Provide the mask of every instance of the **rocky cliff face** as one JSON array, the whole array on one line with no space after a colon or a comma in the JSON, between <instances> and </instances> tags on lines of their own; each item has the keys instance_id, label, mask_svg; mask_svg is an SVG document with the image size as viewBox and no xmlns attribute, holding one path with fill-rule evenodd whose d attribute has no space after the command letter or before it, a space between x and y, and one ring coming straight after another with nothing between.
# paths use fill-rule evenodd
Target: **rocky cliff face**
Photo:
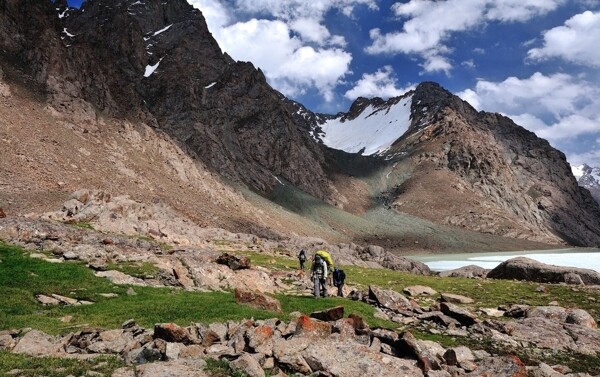
<instances>
[{"instance_id":1,"label":"rocky cliff face","mask_svg":"<svg viewBox=\"0 0 600 377\"><path fill-rule=\"evenodd\" d=\"M50 105L57 114L68 114L93 131L97 126L98 117L106 115L139 120L164 130L219 174L267 194L283 179L315 196L331 203L339 203L341 198L323 171L324 158L320 149L294 120L289 102L267 84L263 74L249 63L236 62L222 52L207 28L203 15L184 0L174 0L166 2L140 2L132 0L88 0L80 10L66 8L64 2L21 0L1 0L0 5L0 45L8 58L27 68L35 80L46 88Z\"/></svg>"}]
</instances>

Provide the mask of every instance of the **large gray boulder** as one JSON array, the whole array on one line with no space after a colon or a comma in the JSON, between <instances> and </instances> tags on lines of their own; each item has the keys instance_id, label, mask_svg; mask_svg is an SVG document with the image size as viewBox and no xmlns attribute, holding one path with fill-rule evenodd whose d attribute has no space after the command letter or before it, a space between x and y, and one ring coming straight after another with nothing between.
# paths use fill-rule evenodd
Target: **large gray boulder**
<instances>
[{"instance_id":1,"label":"large gray boulder","mask_svg":"<svg viewBox=\"0 0 600 377\"><path fill-rule=\"evenodd\" d=\"M547 283L567 283L572 280L573 274L578 274L583 283L587 285L600 285L600 273L590 269L557 266L545 264L526 257L516 257L503 262L487 274L487 278L502 279L511 279L531 281Z\"/></svg>"}]
</instances>

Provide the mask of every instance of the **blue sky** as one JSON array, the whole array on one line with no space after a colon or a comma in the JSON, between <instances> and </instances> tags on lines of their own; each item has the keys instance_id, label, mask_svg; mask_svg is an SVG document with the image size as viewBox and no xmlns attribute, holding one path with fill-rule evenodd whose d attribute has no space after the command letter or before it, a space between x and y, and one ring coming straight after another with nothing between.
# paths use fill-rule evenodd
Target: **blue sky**
<instances>
[{"instance_id":1,"label":"blue sky","mask_svg":"<svg viewBox=\"0 0 600 377\"><path fill-rule=\"evenodd\" d=\"M481 110L503 113L566 153L571 164L587 163L600 167L600 0L343 0L187 0L204 14L210 30L223 50L237 60L250 61L262 70L273 87L316 112L335 113L348 110L351 102L359 96L387 98L403 94L421 81L435 81Z\"/></svg>"}]
</instances>

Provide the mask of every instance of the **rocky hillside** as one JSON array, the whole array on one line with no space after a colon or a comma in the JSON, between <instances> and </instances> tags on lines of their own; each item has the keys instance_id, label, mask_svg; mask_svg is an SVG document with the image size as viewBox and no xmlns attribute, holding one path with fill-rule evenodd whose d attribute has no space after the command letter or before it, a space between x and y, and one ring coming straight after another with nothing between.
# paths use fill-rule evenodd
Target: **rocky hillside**
<instances>
[{"instance_id":1,"label":"rocky hillside","mask_svg":"<svg viewBox=\"0 0 600 377\"><path fill-rule=\"evenodd\" d=\"M192 223L275 238L292 235L317 236L332 242L354 242L378 245L401 252L538 249L553 244L600 245L598 226L600 209L577 186L564 164L564 156L502 116L480 113L436 85L423 83L413 92L391 100L359 99L347 113L336 116L315 114L270 88L261 71L248 63L234 61L220 49L207 28L202 14L184 0L145 2L130 0L87 0L81 10L66 8L66 1L0 0L0 110L6 127L1 128L2 151L0 206L10 214L39 213L57 208L73 192L83 188L97 188L115 196L128 195L143 203L162 204ZM359 130L367 130L375 138L365 138Z\"/></svg>"},{"instance_id":2,"label":"rocky hillside","mask_svg":"<svg viewBox=\"0 0 600 377\"><path fill-rule=\"evenodd\" d=\"M29 73L47 89L51 107L58 112L75 114L78 121L96 129L98 112L114 117L139 120L163 130L181 145L192 151L214 171L227 178L248 184L254 189L267 193L278 183L278 177L286 180L317 197L333 203L341 199L323 171L323 155L319 148L295 122L282 95L268 85L262 72L248 63L234 61L221 50L208 30L203 15L184 0L145 3L132 0L93 0L85 2L80 10L65 8L64 2L9 0L0 2L0 46L8 57L29 68Z\"/></svg>"},{"instance_id":3,"label":"rocky hillside","mask_svg":"<svg viewBox=\"0 0 600 377\"><path fill-rule=\"evenodd\" d=\"M389 161L390 167L386 175L388 190L382 197L393 209L433 221L513 238L521 238L550 243L564 243L581 246L600 245L600 208L589 193L578 186L563 153L551 147L547 142L501 115L475 111L471 106L434 83L423 83L407 95L386 101L358 99L349 113L325 120L316 128L325 144L354 153L374 155Z\"/></svg>"}]
</instances>

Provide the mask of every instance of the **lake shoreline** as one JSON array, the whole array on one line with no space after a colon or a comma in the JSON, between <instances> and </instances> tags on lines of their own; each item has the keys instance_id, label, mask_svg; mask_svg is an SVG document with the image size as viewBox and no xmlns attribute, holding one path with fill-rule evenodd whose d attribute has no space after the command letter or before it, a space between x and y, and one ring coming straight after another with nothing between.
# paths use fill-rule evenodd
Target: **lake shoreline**
<instances>
[{"instance_id":1,"label":"lake shoreline","mask_svg":"<svg viewBox=\"0 0 600 377\"><path fill-rule=\"evenodd\" d=\"M476 265L488 269L492 269L502 262L506 260L520 256L524 256L538 261L547 264L565 267L574 267L591 269L600 272L600 248L560 248L562 249L509 251L499 252L469 253L437 254L418 255L406 256L407 258L422 262L429 266L431 270L437 272L451 270L469 265Z\"/></svg>"}]
</instances>

